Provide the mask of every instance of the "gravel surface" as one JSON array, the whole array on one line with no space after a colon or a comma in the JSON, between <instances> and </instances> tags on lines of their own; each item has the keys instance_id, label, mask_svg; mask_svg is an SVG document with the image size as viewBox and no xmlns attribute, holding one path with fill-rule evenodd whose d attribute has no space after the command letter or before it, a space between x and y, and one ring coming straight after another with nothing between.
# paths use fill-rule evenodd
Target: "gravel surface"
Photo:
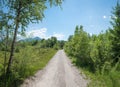
<instances>
[{"instance_id":1,"label":"gravel surface","mask_svg":"<svg viewBox=\"0 0 120 87\"><path fill-rule=\"evenodd\" d=\"M89 80L86 80L84 75L80 74L80 72L77 68L73 66L63 50L59 50L55 55L50 61L46 67L42 70L38 71L35 75L35 76L29 78L25 80L25 82L20 86L23 87L87 87L88 81Z\"/></svg>"}]
</instances>

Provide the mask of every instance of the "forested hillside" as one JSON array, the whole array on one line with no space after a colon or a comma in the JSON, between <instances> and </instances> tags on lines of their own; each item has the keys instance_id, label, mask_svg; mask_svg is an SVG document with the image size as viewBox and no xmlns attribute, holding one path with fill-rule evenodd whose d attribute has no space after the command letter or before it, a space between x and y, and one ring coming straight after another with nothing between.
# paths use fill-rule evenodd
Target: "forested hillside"
<instances>
[{"instance_id":1,"label":"forested hillside","mask_svg":"<svg viewBox=\"0 0 120 87\"><path fill-rule=\"evenodd\" d=\"M65 45L65 50L68 55L72 58L73 62L76 66L81 67L90 77L90 74L93 81L90 83L90 87L119 87L120 85L120 5L118 2L115 8L114 6L113 12L112 10L111 22L110 22L112 27L107 30L106 32L102 32L97 35L93 34L94 35L91 35L85 31L82 25L80 26L76 26L75 30L74 35L69 36L68 42Z\"/></svg>"}]
</instances>

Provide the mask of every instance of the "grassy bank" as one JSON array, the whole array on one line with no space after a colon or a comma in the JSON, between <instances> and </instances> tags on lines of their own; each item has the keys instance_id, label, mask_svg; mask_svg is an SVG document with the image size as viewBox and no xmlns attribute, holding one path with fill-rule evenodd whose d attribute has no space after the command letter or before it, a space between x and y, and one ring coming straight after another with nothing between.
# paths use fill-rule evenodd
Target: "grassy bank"
<instances>
[{"instance_id":1,"label":"grassy bank","mask_svg":"<svg viewBox=\"0 0 120 87\"><path fill-rule=\"evenodd\" d=\"M88 83L88 87L120 87L120 72L118 71L111 70L109 73L106 73L102 75L98 72L92 73L94 72L88 71L90 70L76 65L76 58L70 58L73 64L80 69L80 72L85 74L88 80L90 80L89 85Z\"/></svg>"},{"instance_id":2,"label":"grassy bank","mask_svg":"<svg viewBox=\"0 0 120 87\"><path fill-rule=\"evenodd\" d=\"M89 87L120 87L120 72L117 71L111 72L107 74L102 75L98 73L92 73L84 69L83 72L87 75L88 79L89 77L91 81L90 82L88 86Z\"/></svg>"},{"instance_id":3,"label":"grassy bank","mask_svg":"<svg viewBox=\"0 0 120 87\"><path fill-rule=\"evenodd\" d=\"M12 66L12 71L11 75L9 79L7 79L7 87L16 87L23 81L30 76L34 75L36 72L46 66L46 65L52 57L53 57L57 50L55 50L51 48L40 48L33 46L27 46L24 48L19 48L19 52L16 52L14 58ZM4 52L0 52L0 72L2 75L3 71L3 64ZM3 87L4 83L3 80L4 82L4 76L5 75L1 76L0 81L0 87ZM9 53L8 54L9 56Z\"/></svg>"}]
</instances>

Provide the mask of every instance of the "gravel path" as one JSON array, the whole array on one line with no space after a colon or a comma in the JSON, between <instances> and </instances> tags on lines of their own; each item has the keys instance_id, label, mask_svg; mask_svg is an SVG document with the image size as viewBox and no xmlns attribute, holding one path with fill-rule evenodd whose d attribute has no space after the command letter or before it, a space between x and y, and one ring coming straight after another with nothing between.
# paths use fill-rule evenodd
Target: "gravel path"
<instances>
[{"instance_id":1,"label":"gravel path","mask_svg":"<svg viewBox=\"0 0 120 87\"><path fill-rule=\"evenodd\" d=\"M66 55L63 50L59 50L56 54L50 61L46 67L42 70L38 71L35 75L36 76L30 77L31 78L25 80L25 81L21 87L87 87L87 85L88 81L84 79L84 76L79 73L81 72L76 69L78 68L76 68L72 65L70 61Z\"/></svg>"}]
</instances>

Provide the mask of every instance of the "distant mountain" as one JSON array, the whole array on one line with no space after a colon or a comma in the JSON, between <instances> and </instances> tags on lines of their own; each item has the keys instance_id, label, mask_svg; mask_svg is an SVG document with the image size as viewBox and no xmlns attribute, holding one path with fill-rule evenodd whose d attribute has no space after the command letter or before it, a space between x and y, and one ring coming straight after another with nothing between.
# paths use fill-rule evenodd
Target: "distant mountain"
<instances>
[{"instance_id":1,"label":"distant mountain","mask_svg":"<svg viewBox=\"0 0 120 87\"><path fill-rule=\"evenodd\" d=\"M33 37L35 38L28 38L20 40L21 41L32 41L37 40L41 40L41 38L37 37Z\"/></svg>"},{"instance_id":2,"label":"distant mountain","mask_svg":"<svg viewBox=\"0 0 120 87\"><path fill-rule=\"evenodd\" d=\"M33 40L40 40L42 39L38 37L34 37Z\"/></svg>"}]
</instances>

